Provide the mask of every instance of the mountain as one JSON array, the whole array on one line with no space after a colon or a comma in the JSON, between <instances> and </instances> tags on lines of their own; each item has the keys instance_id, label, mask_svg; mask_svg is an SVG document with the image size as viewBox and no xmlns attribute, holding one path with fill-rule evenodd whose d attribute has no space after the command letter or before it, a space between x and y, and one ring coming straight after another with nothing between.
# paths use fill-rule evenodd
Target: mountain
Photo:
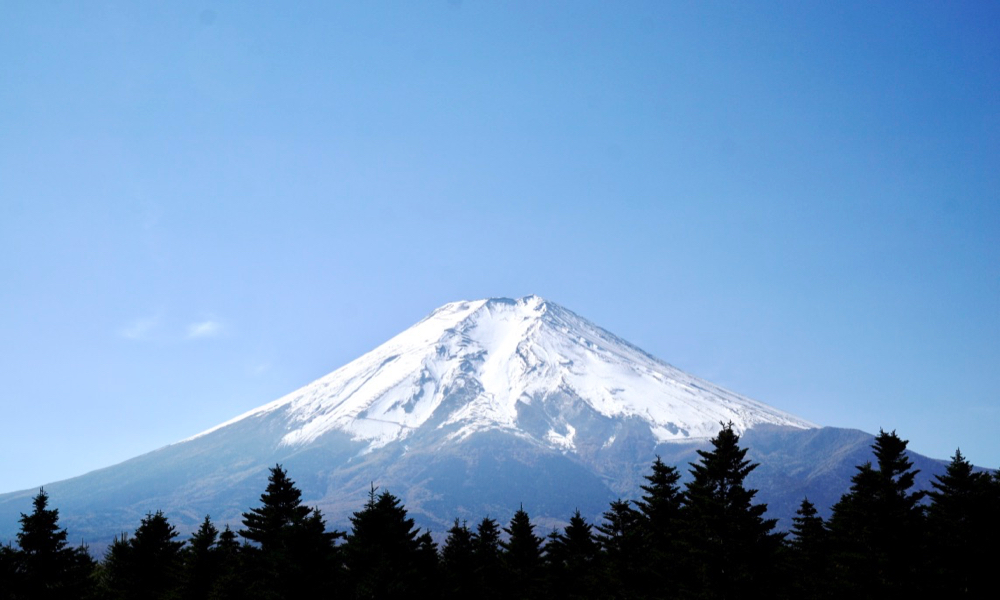
<instances>
[{"instance_id":1,"label":"mountain","mask_svg":"<svg viewBox=\"0 0 1000 600\"><path fill-rule=\"evenodd\" d=\"M189 439L194 440L245 420L279 420L287 428L279 443L289 448L304 447L335 430L366 444L364 452L405 441L417 432L431 427L447 441L457 441L483 431L501 430L556 450L577 451L592 444L611 445L615 440L615 427L599 427L634 417L646 422L659 442L711 438L720 423L732 421L739 432L763 423L809 428L810 423L683 373L558 305L533 295L519 300L497 299L447 304L401 334L353 362L288 395Z\"/></svg>"},{"instance_id":2,"label":"mountain","mask_svg":"<svg viewBox=\"0 0 1000 600\"><path fill-rule=\"evenodd\" d=\"M805 493L820 507L829 507L845 490L854 466L869 459L871 435L858 431L823 428L680 371L553 302L530 296L519 299L492 299L448 304L367 354L292 393L195 436L111 467L45 486L71 535L101 546L118 533L134 529L145 513L162 509L182 532L194 529L206 513L218 522L238 523L240 513L257 504L270 466L280 462L303 490L305 501L321 508L332 526L347 527L347 517L361 506L371 485L387 488L400 497L419 523L440 533L457 517L475 521L487 514L505 520L521 503L541 526L562 525L576 507L594 520L618 497L638 498L643 477L656 454L684 471L723 423L731 422L761 466L751 478L774 515L787 521ZM0 540L13 539L19 513L28 511L35 489L0 496ZM916 457L926 476L942 470L939 462Z\"/></svg>"}]
</instances>

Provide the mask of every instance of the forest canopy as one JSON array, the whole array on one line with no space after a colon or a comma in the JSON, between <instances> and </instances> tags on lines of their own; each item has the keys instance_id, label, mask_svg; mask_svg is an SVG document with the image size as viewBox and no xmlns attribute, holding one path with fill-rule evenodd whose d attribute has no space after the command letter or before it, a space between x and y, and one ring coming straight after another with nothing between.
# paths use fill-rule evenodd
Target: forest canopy
<instances>
[{"instance_id":1,"label":"forest canopy","mask_svg":"<svg viewBox=\"0 0 1000 600\"><path fill-rule=\"evenodd\" d=\"M440 545L417 526L397 496L372 486L367 502L350 518L350 532L329 530L319 509L303 505L301 492L282 465L273 466L258 505L243 513L241 529L218 528L207 515L196 532L185 541L161 511L145 515L133 533L120 535L97 561L85 547L71 547L43 488L34 498L31 514L22 514L16 542L0 547L0 599L186 599L407 598L627 598L631 599L820 598L981 598L991 589L991 569L1000 557L997 547L1000 475L977 471L957 450L944 474L935 477L930 492L914 491L915 469L906 454L907 441L882 430L873 443L874 460L858 466L849 486L825 521L813 503L803 497L790 532L779 532L744 480L758 466L747 460L738 435L727 424L690 467L690 479L682 488L679 470L656 459L646 476L640 499L612 501L599 523L590 523L576 510L563 530L539 531L522 505L505 525L486 515L473 525L456 519Z\"/></svg>"}]
</instances>

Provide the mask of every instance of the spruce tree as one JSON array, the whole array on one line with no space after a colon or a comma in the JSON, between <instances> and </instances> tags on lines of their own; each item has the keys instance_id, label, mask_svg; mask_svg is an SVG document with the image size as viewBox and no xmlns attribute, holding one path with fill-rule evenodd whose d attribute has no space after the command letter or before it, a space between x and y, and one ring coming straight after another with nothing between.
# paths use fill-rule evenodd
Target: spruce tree
<instances>
[{"instance_id":1,"label":"spruce tree","mask_svg":"<svg viewBox=\"0 0 1000 600\"><path fill-rule=\"evenodd\" d=\"M747 450L739 446L739 437L729 422L711 441L712 450L699 450L700 462L691 465L692 480L686 485L683 515L685 522L685 544L689 553L687 589L696 597L724 599L742 597L764 597L773 594L774 570L783 536L773 532L777 520L763 518L767 505L752 503L757 490L744 487L745 477L758 466L745 459Z\"/></svg>"},{"instance_id":2,"label":"spruce tree","mask_svg":"<svg viewBox=\"0 0 1000 600\"><path fill-rule=\"evenodd\" d=\"M989 475L976 471L957 449L945 473L935 477L929 494L931 501L927 513L935 591L943 597L956 598L982 598L992 586L992 579L989 574L1000 558L996 541L996 516L991 501L992 484Z\"/></svg>"},{"instance_id":3,"label":"spruce tree","mask_svg":"<svg viewBox=\"0 0 1000 600\"><path fill-rule=\"evenodd\" d=\"M791 586L794 597L804 599L829 597L828 565L830 548L828 531L814 504L804 497L794 518L789 543L791 556L790 561Z\"/></svg>"},{"instance_id":4,"label":"spruce tree","mask_svg":"<svg viewBox=\"0 0 1000 600\"><path fill-rule=\"evenodd\" d=\"M645 543L649 554L643 564L644 568L641 577L647 587L645 595L652 598L661 597L669 590L676 588L679 578L678 569L681 551L679 546L680 522L680 514L682 503L682 494L678 484L680 475L676 467L664 464L658 455L651 467L651 473L645 476L647 483L640 487L645 492L640 500L635 503L642 518L642 526L646 539Z\"/></svg>"},{"instance_id":5,"label":"spruce tree","mask_svg":"<svg viewBox=\"0 0 1000 600\"><path fill-rule=\"evenodd\" d=\"M312 509L302 504L300 491L280 464L270 469L268 484L265 491L260 497L261 506L243 513L243 529L239 532L242 537L256 544L266 551L278 551L285 547L292 529L296 528L310 516Z\"/></svg>"},{"instance_id":6,"label":"spruce tree","mask_svg":"<svg viewBox=\"0 0 1000 600\"><path fill-rule=\"evenodd\" d=\"M387 491L377 494L374 485L364 508L351 516L352 530L344 547L346 565L355 597L386 599L416 597L426 593L430 583L427 578L426 565L427 559L419 531L398 498Z\"/></svg>"},{"instance_id":7,"label":"spruce tree","mask_svg":"<svg viewBox=\"0 0 1000 600\"><path fill-rule=\"evenodd\" d=\"M208 597L212 600L243 600L252 596L249 591L247 577L243 574L249 571L248 554L242 551L235 533L226 525L218 537L214 552L218 571L210 593Z\"/></svg>"},{"instance_id":8,"label":"spruce tree","mask_svg":"<svg viewBox=\"0 0 1000 600\"><path fill-rule=\"evenodd\" d=\"M889 434L881 430L873 445L876 464L868 462L858 467L850 488L833 508L830 526L834 548L833 560L835 592L838 596L860 598L915 597L926 589L923 583L923 509L920 503L924 493L911 491L917 473L905 452L908 441L899 438L894 431Z\"/></svg>"},{"instance_id":9,"label":"spruce tree","mask_svg":"<svg viewBox=\"0 0 1000 600\"><path fill-rule=\"evenodd\" d=\"M570 600L577 600L593 597L597 586L600 567L600 548L594 536L592 525L576 509L563 533L554 532L545 548L549 572L550 588L556 596Z\"/></svg>"},{"instance_id":10,"label":"spruce tree","mask_svg":"<svg viewBox=\"0 0 1000 600\"><path fill-rule=\"evenodd\" d=\"M475 597L476 584L475 561L473 547L473 534L464 522L460 524L459 520L456 518L452 527L448 530L448 534L441 552L441 562L445 580L443 597L449 599L462 600Z\"/></svg>"},{"instance_id":11,"label":"spruce tree","mask_svg":"<svg viewBox=\"0 0 1000 600\"><path fill-rule=\"evenodd\" d=\"M251 572L252 590L261 598L282 600L329 593L336 585L340 570L338 554L333 541L342 534L327 531L321 514L318 510L302 504L301 492L279 464L270 469L268 484L260 499L262 505L242 514L244 528L238 533L254 545L245 550L244 555Z\"/></svg>"},{"instance_id":12,"label":"spruce tree","mask_svg":"<svg viewBox=\"0 0 1000 600\"><path fill-rule=\"evenodd\" d=\"M20 529L16 537L20 551L12 555L15 560L17 574L14 583L24 597L43 599L79 599L90 593L90 577L94 564L85 548L70 548L67 543L67 531L58 527L58 509L48 509L48 494L41 488L33 500L33 510L30 515L22 513L20 519Z\"/></svg>"},{"instance_id":13,"label":"spruce tree","mask_svg":"<svg viewBox=\"0 0 1000 600\"><path fill-rule=\"evenodd\" d=\"M138 585L133 582L136 578L132 566L132 554L128 534L124 532L116 537L106 550L99 572L98 583L100 597L109 600L126 600L134 597L130 590L135 589Z\"/></svg>"},{"instance_id":14,"label":"spruce tree","mask_svg":"<svg viewBox=\"0 0 1000 600\"><path fill-rule=\"evenodd\" d=\"M139 574L147 599L172 598L176 596L181 583L181 549L185 543L176 540L178 533L161 511L146 515L131 540L134 567Z\"/></svg>"},{"instance_id":15,"label":"spruce tree","mask_svg":"<svg viewBox=\"0 0 1000 600\"><path fill-rule=\"evenodd\" d=\"M17 551L9 544L0 546L0 600L14 600L19 589L18 572L18 567L19 559Z\"/></svg>"},{"instance_id":16,"label":"spruce tree","mask_svg":"<svg viewBox=\"0 0 1000 600\"><path fill-rule=\"evenodd\" d=\"M529 515L521 506L515 513L504 532L508 534L508 540L500 543L503 549L503 562L509 578L509 590L512 597L521 598L534 598L542 595L542 538L534 534L534 526L530 521Z\"/></svg>"},{"instance_id":17,"label":"spruce tree","mask_svg":"<svg viewBox=\"0 0 1000 600\"><path fill-rule=\"evenodd\" d=\"M184 598L190 600L205 600L209 597L219 576L219 554L216 545L218 537L218 530L211 521L210 517L206 516L198 529L193 535L183 553L184 573Z\"/></svg>"},{"instance_id":18,"label":"spruce tree","mask_svg":"<svg viewBox=\"0 0 1000 600\"><path fill-rule=\"evenodd\" d=\"M496 520L485 516L477 525L476 531L473 535L473 555L475 566L477 598L491 599L504 597L503 592L506 581L503 572L500 541L501 530Z\"/></svg>"},{"instance_id":19,"label":"spruce tree","mask_svg":"<svg viewBox=\"0 0 1000 600\"><path fill-rule=\"evenodd\" d=\"M417 537L418 549L415 559L415 569L419 576L419 581L426 598L439 598L443 591L442 573L437 545L434 541L429 531L424 531Z\"/></svg>"},{"instance_id":20,"label":"spruce tree","mask_svg":"<svg viewBox=\"0 0 1000 600\"><path fill-rule=\"evenodd\" d=\"M104 566L106 597L121 600L168 600L180 597L182 581L181 550L184 544L176 540L177 532L160 510L143 518L131 539L123 534L109 547Z\"/></svg>"},{"instance_id":21,"label":"spruce tree","mask_svg":"<svg viewBox=\"0 0 1000 600\"><path fill-rule=\"evenodd\" d=\"M603 579L605 586L602 590L605 596L627 599L643 597L643 590L648 587L648 583L644 578L644 563L648 556L648 544L642 524L642 516L627 500L619 499L610 503L609 510L602 514L604 522L596 527L599 533L596 538L602 550L602 564L605 568Z\"/></svg>"}]
</instances>

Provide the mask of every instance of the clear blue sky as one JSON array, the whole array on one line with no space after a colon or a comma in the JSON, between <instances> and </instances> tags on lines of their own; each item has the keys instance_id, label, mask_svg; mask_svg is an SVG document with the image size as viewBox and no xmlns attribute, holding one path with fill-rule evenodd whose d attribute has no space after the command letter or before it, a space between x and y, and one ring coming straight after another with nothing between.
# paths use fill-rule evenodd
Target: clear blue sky
<instances>
[{"instance_id":1,"label":"clear blue sky","mask_svg":"<svg viewBox=\"0 0 1000 600\"><path fill-rule=\"evenodd\" d=\"M1000 468L1000 5L994 2L327 2L49 2L25 0L0 5L0 492L32 487L111 464L186 437L291 391L365 353L447 301L534 293L559 303L684 370L821 424L898 432L922 453L945 458L958 446L977 464Z\"/></svg>"}]
</instances>

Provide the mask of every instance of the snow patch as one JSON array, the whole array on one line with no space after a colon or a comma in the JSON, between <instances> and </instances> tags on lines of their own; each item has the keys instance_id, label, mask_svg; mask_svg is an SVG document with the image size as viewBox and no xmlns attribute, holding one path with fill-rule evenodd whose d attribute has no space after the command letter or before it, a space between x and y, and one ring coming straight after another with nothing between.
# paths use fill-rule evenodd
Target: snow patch
<instances>
[{"instance_id":1,"label":"snow patch","mask_svg":"<svg viewBox=\"0 0 1000 600\"><path fill-rule=\"evenodd\" d=\"M599 414L612 419L638 418L646 422L659 442L709 438L717 433L721 423L731 422L738 434L761 422L809 429L813 424L680 371L558 305L532 295L518 300L497 299L450 303L372 351L293 393L188 439L199 437L245 419L270 415L286 420L287 432L280 443L291 446L307 445L330 431L342 431L373 449L406 438L434 417L438 427L452 430L450 436L460 439L487 429L505 429L530 437L519 421L517 402L531 404L532 399L562 396L578 398ZM538 441L561 451L575 451L577 430L574 420L581 411L563 407L558 414L545 414L551 425ZM482 391L458 406L444 401L459 390L466 393L474 388ZM616 440L613 434L603 446L609 447Z\"/></svg>"}]
</instances>

